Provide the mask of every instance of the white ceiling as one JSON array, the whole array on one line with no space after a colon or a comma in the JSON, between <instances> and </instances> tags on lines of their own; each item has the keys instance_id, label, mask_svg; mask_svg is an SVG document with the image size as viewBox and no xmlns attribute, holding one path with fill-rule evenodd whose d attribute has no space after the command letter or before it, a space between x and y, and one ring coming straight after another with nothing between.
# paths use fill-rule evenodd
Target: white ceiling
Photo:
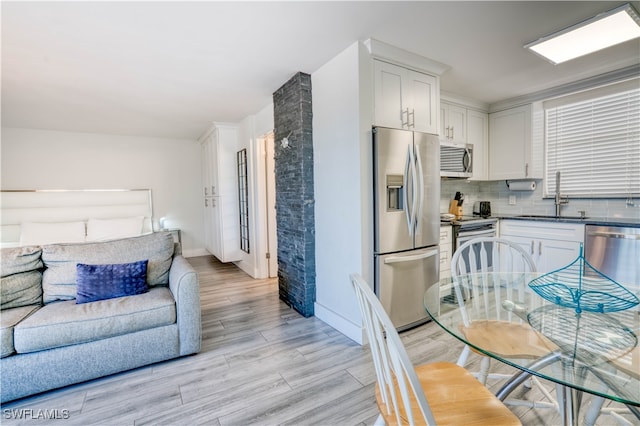
<instances>
[{"instance_id":1,"label":"white ceiling","mask_svg":"<svg viewBox=\"0 0 640 426\"><path fill-rule=\"evenodd\" d=\"M270 104L272 93L299 70L310 74L351 44L371 37L452 66L442 77L441 89L490 104L640 63L640 41L636 40L560 65L552 65L521 47L526 43L617 6L620 1L405 2L67 2L2 2L2 126L189 139L196 139L212 121L236 122ZM639 10L640 2L631 2Z\"/></svg>"}]
</instances>

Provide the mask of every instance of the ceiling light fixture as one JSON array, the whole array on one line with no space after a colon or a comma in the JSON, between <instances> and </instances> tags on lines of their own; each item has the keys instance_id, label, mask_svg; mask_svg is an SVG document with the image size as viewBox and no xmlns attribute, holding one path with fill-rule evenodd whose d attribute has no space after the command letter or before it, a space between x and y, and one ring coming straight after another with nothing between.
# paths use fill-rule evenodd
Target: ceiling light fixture
<instances>
[{"instance_id":1,"label":"ceiling light fixture","mask_svg":"<svg viewBox=\"0 0 640 426\"><path fill-rule=\"evenodd\" d=\"M555 33L541 38L524 46L538 54L554 64L558 64L632 39L640 37L640 18L637 11L628 3Z\"/></svg>"}]
</instances>

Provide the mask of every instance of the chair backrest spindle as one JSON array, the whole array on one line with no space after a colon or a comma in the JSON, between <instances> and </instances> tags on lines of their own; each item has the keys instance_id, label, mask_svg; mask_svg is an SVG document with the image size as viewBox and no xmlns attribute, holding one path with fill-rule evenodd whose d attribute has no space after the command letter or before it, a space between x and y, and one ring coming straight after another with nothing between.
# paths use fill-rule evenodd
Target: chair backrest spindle
<instances>
[{"instance_id":1,"label":"chair backrest spindle","mask_svg":"<svg viewBox=\"0 0 640 426\"><path fill-rule=\"evenodd\" d=\"M379 389L389 415L392 410L398 424L403 424L400 416L405 415L409 424L424 423L435 425L434 418L412 364L396 330L376 296L363 279L357 274L351 274L351 280L355 290L360 307L369 342L377 376ZM423 419L415 419L411 404L411 392L415 398L423 416Z\"/></svg>"},{"instance_id":2,"label":"chair backrest spindle","mask_svg":"<svg viewBox=\"0 0 640 426\"><path fill-rule=\"evenodd\" d=\"M457 249L452 258L451 272L453 280L460 280L460 276L467 276L467 282L454 288L460 306L464 324L469 326L469 316L466 309L472 309L480 316L489 315L486 311L492 307L496 307L496 319L500 320L506 315L510 321L514 314L500 310L501 300L506 299L524 301L527 284L524 279L517 276L518 273L536 272L535 264L530 255L520 246L516 243L496 237L480 237L464 243ZM499 277L491 272L514 273L504 282L499 282ZM493 289L494 300L488 300Z\"/></svg>"}]
</instances>

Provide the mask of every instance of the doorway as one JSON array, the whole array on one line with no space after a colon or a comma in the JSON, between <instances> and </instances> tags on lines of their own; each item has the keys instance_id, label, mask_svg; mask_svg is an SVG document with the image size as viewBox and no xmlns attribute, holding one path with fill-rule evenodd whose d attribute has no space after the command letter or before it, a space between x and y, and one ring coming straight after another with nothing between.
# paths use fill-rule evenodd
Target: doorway
<instances>
[{"instance_id":1,"label":"doorway","mask_svg":"<svg viewBox=\"0 0 640 426\"><path fill-rule=\"evenodd\" d=\"M274 132L270 132L263 137L264 144L263 148L264 156L264 169L265 173L264 180L265 199L266 203L265 218L266 240L266 254L268 277L273 278L278 277L277 244L277 233L276 210L275 206L276 202L275 171L275 157L274 136Z\"/></svg>"}]
</instances>

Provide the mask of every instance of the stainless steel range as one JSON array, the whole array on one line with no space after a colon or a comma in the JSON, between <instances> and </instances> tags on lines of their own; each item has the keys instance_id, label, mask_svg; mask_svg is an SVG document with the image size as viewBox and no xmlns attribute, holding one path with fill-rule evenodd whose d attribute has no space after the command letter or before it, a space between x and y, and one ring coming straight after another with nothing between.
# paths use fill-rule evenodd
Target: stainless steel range
<instances>
[{"instance_id":1,"label":"stainless steel range","mask_svg":"<svg viewBox=\"0 0 640 426\"><path fill-rule=\"evenodd\" d=\"M480 237L495 237L498 218L481 218L477 216L462 216L462 218L457 220L441 220L441 224L452 224L452 246L450 252L453 254L464 243L472 239ZM453 291L449 291L450 287L441 287L440 295L443 301L451 305L451 309L454 309L457 305L456 297ZM489 265L492 265L492 259L488 259ZM467 259L466 263L468 266L469 262ZM454 265L451 265L453 271ZM442 305L441 308L447 305Z\"/></svg>"},{"instance_id":2,"label":"stainless steel range","mask_svg":"<svg viewBox=\"0 0 640 426\"><path fill-rule=\"evenodd\" d=\"M451 222L453 228L452 253L453 253L464 243L472 239L480 237L496 237L496 230L497 218L480 218L476 216L463 216L461 219L452 221Z\"/></svg>"}]
</instances>

